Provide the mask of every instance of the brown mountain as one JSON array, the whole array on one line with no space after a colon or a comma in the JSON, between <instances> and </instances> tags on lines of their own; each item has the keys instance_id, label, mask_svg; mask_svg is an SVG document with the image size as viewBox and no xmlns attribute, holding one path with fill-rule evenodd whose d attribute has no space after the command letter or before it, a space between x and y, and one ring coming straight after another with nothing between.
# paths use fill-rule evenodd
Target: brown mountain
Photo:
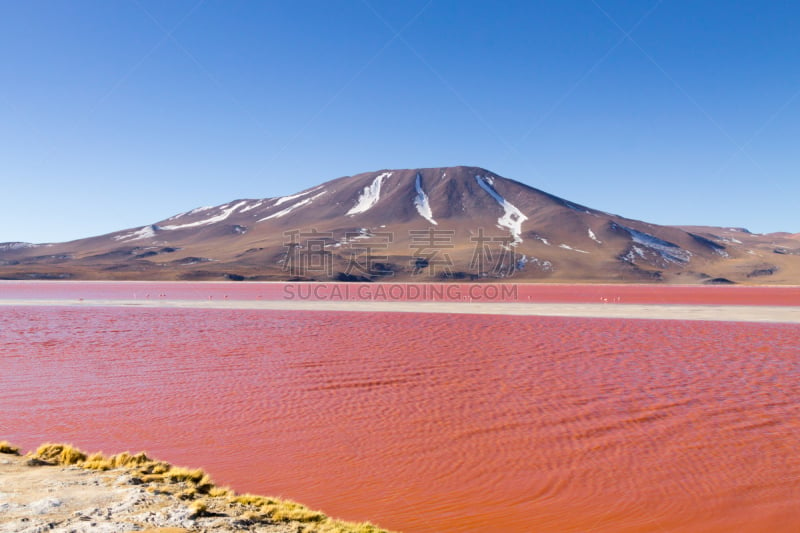
<instances>
[{"instance_id":1,"label":"brown mountain","mask_svg":"<svg viewBox=\"0 0 800 533\"><path fill-rule=\"evenodd\" d=\"M468 280L713 283L718 282L800 284L800 240L796 234L782 233L755 235L744 229L688 226L661 226L626 218L582 206L474 166L399 170L383 170L339 178L286 197L236 200L216 207L198 208L146 226L64 243L37 245L22 243L0 243L0 279L72 278L77 279L234 279L279 280L284 279L397 281L459 279Z\"/></svg>"}]
</instances>

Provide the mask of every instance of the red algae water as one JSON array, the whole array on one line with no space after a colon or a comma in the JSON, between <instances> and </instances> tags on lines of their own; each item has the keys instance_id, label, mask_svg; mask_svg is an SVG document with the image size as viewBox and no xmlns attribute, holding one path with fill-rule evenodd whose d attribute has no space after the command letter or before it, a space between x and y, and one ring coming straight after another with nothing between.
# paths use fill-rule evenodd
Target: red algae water
<instances>
[{"instance_id":1,"label":"red algae water","mask_svg":"<svg viewBox=\"0 0 800 533\"><path fill-rule=\"evenodd\" d=\"M385 527L406 531L796 531L800 526L800 337L799 325L470 315L98 307L5 306L0 308L0 438L29 449L45 441L66 441L91 451L147 450L153 456L185 466L203 466L219 484L243 491L289 497L343 519L374 521ZM111 297L96 284L80 290L63 297ZM205 299L209 286L189 283L181 288Z\"/></svg>"}]
</instances>

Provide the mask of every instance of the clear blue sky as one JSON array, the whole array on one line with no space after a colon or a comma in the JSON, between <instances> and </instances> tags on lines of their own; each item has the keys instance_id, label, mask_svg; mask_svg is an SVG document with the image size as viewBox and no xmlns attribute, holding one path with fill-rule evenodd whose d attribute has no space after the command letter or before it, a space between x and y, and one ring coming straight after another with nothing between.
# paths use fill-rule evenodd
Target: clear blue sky
<instances>
[{"instance_id":1,"label":"clear blue sky","mask_svg":"<svg viewBox=\"0 0 800 533\"><path fill-rule=\"evenodd\" d=\"M567 1L369 0L276 1L161 0L31 1L0 0L0 241L58 242L151 223L200 205L218 205L233 199L284 195L339 176L386 168L475 165L591 207L657 223L744 226L756 232L800 231L800 4L794 1L586 0Z\"/></svg>"}]
</instances>

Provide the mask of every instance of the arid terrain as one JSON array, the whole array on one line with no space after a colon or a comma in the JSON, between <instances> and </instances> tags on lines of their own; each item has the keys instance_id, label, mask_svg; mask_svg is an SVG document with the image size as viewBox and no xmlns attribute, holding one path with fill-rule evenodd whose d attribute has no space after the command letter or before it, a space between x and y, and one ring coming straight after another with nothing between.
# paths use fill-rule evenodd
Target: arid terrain
<instances>
[{"instance_id":1,"label":"arid terrain","mask_svg":"<svg viewBox=\"0 0 800 533\"><path fill-rule=\"evenodd\" d=\"M147 225L64 243L39 244L15 242L0 244L0 279L229 280L297 280L390 281L484 280L555 282L617 282L703 284L800 284L800 236L796 233L754 234L743 228L656 225L583 206L473 166L379 171L338 178L290 196L260 199L239 199L214 207L201 207Z\"/></svg>"},{"instance_id":2,"label":"arid terrain","mask_svg":"<svg viewBox=\"0 0 800 533\"><path fill-rule=\"evenodd\" d=\"M142 454L121 454L110 457L89 456L67 445L44 445L34 452L22 457L16 448L5 442L0 442L0 532L17 533L30 533L43 531L123 533L143 530L152 533L179 533L193 531L243 531L271 533L310 532L377 532L384 531L369 524L354 524L332 520L321 513L312 511L296 503L250 495L235 495L227 489L215 487L202 471L179 468L149 459Z\"/></svg>"}]
</instances>

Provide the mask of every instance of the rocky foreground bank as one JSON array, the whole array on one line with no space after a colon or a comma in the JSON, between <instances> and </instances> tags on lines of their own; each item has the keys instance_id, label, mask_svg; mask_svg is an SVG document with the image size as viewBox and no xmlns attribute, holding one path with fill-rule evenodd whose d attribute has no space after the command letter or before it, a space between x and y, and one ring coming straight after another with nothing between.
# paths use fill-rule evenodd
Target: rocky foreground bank
<instances>
[{"instance_id":1,"label":"rocky foreground bank","mask_svg":"<svg viewBox=\"0 0 800 533\"><path fill-rule=\"evenodd\" d=\"M386 531L368 523L352 523L339 521L294 502L249 494L237 494L226 488L217 487L203 471L178 467L138 454L123 453L108 457L98 454L87 454L69 445L47 444L26 455L21 455L18 449L3 441L0 445L0 532L29 533L53 532L118 533L145 531L152 533L212 532L327 533L377 533Z\"/></svg>"}]
</instances>

